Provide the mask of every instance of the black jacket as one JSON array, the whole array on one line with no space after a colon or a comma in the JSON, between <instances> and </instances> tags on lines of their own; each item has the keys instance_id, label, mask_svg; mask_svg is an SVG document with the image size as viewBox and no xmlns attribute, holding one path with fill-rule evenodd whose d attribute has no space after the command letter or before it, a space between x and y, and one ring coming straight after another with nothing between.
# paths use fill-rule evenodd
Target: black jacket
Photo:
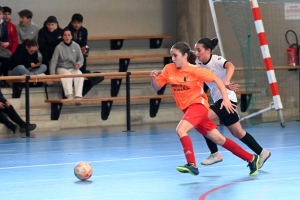
<instances>
[{"instance_id":1,"label":"black jacket","mask_svg":"<svg viewBox=\"0 0 300 200\"><path fill-rule=\"evenodd\" d=\"M52 55L56 46L62 41L62 33L63 31L58 25L57 29L52 32L49 31L46 25L46 22L44 22L44 27L39 30L38 39L39 49L41 52L46 51Z\"/></svg>"},{"instance_id":2,"label":"black jacket","mask_svg":"<svg viewBox=\"0 0 300 200\"><path fill-rule=\"evenodd\" d=\"M22 44L18 46L15 52L12 56L11 59L10 68L11 70L17 66L20 65L24 65L27 69L31 67L31 63L39 63L38 58L38 54L36 51L34 54L30 55L27 50L25 44Z\"/></svg>"},{"instance_id":3,"label":"black jacket","mask_svg":"<svg viewBox=\"0 0 300 200\"><path fill-rule=\"evenodd\" d=\"M7 24L4 20L0 25L0 41L2 42L6 42L10 41L8 39L8 29Z\"/></svg>"},{"instance_id":4,"label":"black jacket","mask_svg":"<svg viewBox=\"0 0 300 200\"><path fill-rule=\"evenodd\" d=\"M77 31L73 28L72 23L71 21L68 26L66 28L70 30L73 38L73 42L74 41L78 44L79 44L80 47L85 47L87 44L88 32L86 28L82 27Z\"/></svg>"},{"instance_id":5,"label":"black jacket","mask_svg":"<svg viewBox=\"0 0 300 200\"><path fill-rule=\"evenodd\" d=\"M3 95L0 87L0 102L5 103L7 101Z\"/></svg>"}]
</instances>

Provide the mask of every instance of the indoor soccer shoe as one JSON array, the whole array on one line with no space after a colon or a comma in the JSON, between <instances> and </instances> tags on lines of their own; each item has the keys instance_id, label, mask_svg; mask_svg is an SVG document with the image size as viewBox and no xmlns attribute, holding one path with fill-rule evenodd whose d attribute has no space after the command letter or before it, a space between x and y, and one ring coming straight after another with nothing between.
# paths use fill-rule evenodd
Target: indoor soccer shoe
<instances>
[{"instance_id":1,"label":"indoor soccer shoe","mask_svg":"<svg viewBox=\"0 0 300 200\"><path fill-rule=\"evenodd\" d=\"M263 149L260 155L260 158L258 166L259 169L263 167L264 164L271 155L271 152L267 151L269 150Z\"/></svg>"},{"instance_id":2,"label":"indoor soccer shoe","mask_svg":"<svg viewBox=\"0 0 300 200\"><path fill-rule=\"evenodd\" d=\"M252 176L257 174L258 170L258 165L260 158L258 155L254 154L254 160L247 165L247 168L248 166L250 170L250 174L248 175Z\"/></svg>"},{"instance_id":3,"label":"indoor soccer shoe","mask_svg":"<svg viewBox=\"0 0 300 200\"><path fill-rule=\"evenodd\" d=\"M177 169L179 172L184 173L189 173L195 176L199 174L198 168L194 166L194 164L192 163L188 163L190 164L186 164L185 166L178 166Z\"/></svg>"},{"instance_id":4,"label":"indoor soccer shoe","mask_svg":"<svg viewBox=\"0 0 300 200\"><path fill-rule=\"evenodd\" d=\"M215 152L217 153L211 154L210 154L207 158L200 163L203 165L210 165L220 162L222 162L222 156L220 152Z\"/></svg>"}]
</instances>

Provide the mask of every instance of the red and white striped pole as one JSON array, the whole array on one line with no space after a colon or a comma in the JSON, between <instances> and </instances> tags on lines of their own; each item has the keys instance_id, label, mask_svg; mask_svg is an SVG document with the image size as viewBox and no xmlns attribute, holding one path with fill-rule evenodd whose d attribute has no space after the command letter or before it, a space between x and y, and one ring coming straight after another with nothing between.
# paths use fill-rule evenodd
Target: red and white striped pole
<instances>
[{"instance_id":1,"label":"red and white striped pole","mask_svg":"<svg viewBox=\"0 0 300 200\"><path fill-rule=\"evenodd\" d=\"M267 41L266 35L265 33L261 15L259 7L258 2L257 0L250 0L250 5L252 10L252 14L254 19L256 29L258 36L262 54L264 60L265 68L266 70L269 83L273 98L275 108L278 112L281 123L284 123L283 118L282 109L283 107L280 96L277 82L275 74L271 56L269 51L269 47Z\"/></svg>"}]
</instances>

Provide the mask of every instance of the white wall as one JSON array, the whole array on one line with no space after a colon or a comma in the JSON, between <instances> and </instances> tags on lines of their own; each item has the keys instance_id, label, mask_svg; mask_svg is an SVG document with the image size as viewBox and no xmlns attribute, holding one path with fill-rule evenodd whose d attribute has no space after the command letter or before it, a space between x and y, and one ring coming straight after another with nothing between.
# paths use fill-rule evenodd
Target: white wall
<instances>
[{"instance_id":1,"label":"white wall","mask_svg":"<svg viewBox=\"0 0 300 200\"><path fill-rule=\"evenodd\" d=\"M74 13L81 13L84 17L83 25L88 28L90 36L107 36L128 35L169 34L173 35L175 28L175 4L173 0L83 0L13 0L1 0L1 6L8 6L12 8L12 20L14 23L18 23L18 12L23 9L30 9L33 13L33 21L41 27L48 16L53 15L57 17L60 25L63 29L70 21L71 17Z\"/></svg>"}]
</instances>

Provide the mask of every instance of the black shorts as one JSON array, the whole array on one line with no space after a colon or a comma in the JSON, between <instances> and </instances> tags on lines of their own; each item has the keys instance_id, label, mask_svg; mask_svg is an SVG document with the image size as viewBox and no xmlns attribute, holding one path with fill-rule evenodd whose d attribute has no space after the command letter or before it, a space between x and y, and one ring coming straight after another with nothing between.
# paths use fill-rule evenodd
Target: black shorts
<instances>
[{"instance_id":1,"label":"black shorts","mask_svg":"<svg viewBox=\"0 0 300 200\"><path fill-rule=\"evenodd\" d=\"M223 123L225 126L229 126L239 121L239 117L237 113L230 113L230 115L224 106L221 110L220 108L223 100L222 98L215 103L211 105L210 104L210 109L214 111L218 117ZM230 102L236 105L237 105L237 103L232 101Z\"/></svg>"}]
</instances>

